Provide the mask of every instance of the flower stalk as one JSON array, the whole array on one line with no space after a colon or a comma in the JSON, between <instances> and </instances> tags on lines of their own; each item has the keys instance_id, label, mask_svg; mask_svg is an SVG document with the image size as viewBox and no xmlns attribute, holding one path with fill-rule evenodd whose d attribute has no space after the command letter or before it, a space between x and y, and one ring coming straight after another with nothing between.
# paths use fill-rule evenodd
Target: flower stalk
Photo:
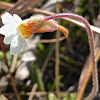
<instances>
[{"instance_id":1,"label":"flower stalk","mask_svg":"<svg viewBox=\"0 0 100 100\"><path fill-rule=\"evenodd\" d=\"M81 16L75 14L69 13L61 13L63 14L58 14L50 16L44 18L44 22L45 21L52 19L55 19L63 17L68 17L76 19L80 21L85 24L86 29L88 34L88 36L90 47L91 54L92 60L92 69L93 83L93 88L91 92L87 98L85 99L88 100L92 100L95 96L98 90L98 83L97 68L95 58L95 49L94 42L93 33L87 20L86 20ZM76 100L78 100L77 98Z\"/></svg>"}]
</instances>

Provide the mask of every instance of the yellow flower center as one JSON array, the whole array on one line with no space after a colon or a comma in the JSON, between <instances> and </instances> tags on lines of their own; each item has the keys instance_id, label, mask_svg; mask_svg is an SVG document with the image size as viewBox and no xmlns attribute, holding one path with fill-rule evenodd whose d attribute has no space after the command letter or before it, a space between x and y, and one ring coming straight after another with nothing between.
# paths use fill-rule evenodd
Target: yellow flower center
<instances>
[{"instance_id":1,"label":"yellow flower center","mask_svg":"<svg viewBox=\"0 0 100 100\"><path fill-rule=\"evenodd\" d=\"M40 16L40 18L35 16L36 17L32 17L23 21L22 20L22 24L21 22L19 26L18 24L17 31L18 29L18 33L20 33L20 34L23 38L27 38L33 34L34 32L38 32L39 26L36 26L37 30L35 30L35 31L31 29L38 23L42 21L43 21L43 16Z\"/></svg>"},{"instance_id":2,"label":"yellow flower center","mask_svg":"<svg viewBox=\"0 0 100 100\"><path fill-rule=\"evenodd\" d=\"M24 21L17 27L18 33L20 33L21 36L25 38L27 38L33 34L32 29L32 27L37 23L28 23Z\"/></svg>"}]
</instances>

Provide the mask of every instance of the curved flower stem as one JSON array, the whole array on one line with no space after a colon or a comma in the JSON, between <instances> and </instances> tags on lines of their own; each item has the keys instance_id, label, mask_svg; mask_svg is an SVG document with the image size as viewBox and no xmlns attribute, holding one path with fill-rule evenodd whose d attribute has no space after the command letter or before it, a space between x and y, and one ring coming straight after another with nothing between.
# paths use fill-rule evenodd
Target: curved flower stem
<instances>
[{"instance_id":1,"label":"curved flower stem","mask_svg":"<svg viewBox=\"0 0 100 100\"><path fill-rule=\"evenodd\" d=\"M87 32L88 32L88 36L89 40L90 48L92 59L92 66L93 64L92 69L93 83L93 88L91 92L87 98L85 99L88 100L92 100L96 94L98 90L98 82L97 69L95 58L95 53L94 42L93 33L88 22L86 21L88 20L86 20L81 16L75 14L69 13L61 13L63 14L58 14L50 16L44 18L44 21L52 19L54 19L62 17L68 17L76 19L80 21L85 24Z\"/></svg>"},{"instance_id":2,"label":"curved flower stem","mask_svg":"<svg viewBox=\"0 0 100 100\"><path fill-rule=\"evenodd\" d=\"M78 92L76 98L78 99L76 100L81 100L83 94L85 90L87 84L90 78L92 70L92 61L89 65L89 67L86 74L85 78L82 84L81 88ZM96 48L95 52L96 50L96 62L99 60L100 56L100 49L98 48Z\"/></svg>"},{"instance_id":3,"label":"curved flower stem","mask_svg":"<svg viewBox=\"0 0 100 100\"><path fill-rule=\"evenodd\" d=\"M21 100L20 95L19 97L18 91L16 87L16 86L13 75L12 74L10 71L10 66L8 64L8 60L7 59L5 50L4 45L2 41L3 40L1 34L0 37L0 43L2 51L4 54L5 63L8 69L8 71L10 75L11 84L14 91L16 95L17 99L17 100Z\"/></svg>"}]
</instances>

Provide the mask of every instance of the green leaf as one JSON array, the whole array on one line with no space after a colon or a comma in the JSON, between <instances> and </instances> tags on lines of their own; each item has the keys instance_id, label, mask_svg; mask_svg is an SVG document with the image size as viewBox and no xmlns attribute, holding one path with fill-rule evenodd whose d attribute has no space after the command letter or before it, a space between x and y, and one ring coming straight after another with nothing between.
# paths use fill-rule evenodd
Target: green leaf
<instances>
[{"instance_id":1,"label":"green leaf","mask_svg":"<svg viewBox=\"0 0 100 100\"><path fill-rule=\"evenodd\" d=\"M73 64L75 66L77 66L77 62L74 61L74 60L67 56L60 56L60 59L66 62L66 63Z\"/></svg>"},{"instance_id":2,"label":"green leaf","mask_svg":"<svg viewBox=\"0 0 100 100\"><path fill-rule=\"evenodd\" d=\"M45 91L43 81L42 79L40 70L39 70L37 62L35 60L34 65L34 70L37 82L39 86L40 90L41 91Z\"/></svg>"}]
</instances>

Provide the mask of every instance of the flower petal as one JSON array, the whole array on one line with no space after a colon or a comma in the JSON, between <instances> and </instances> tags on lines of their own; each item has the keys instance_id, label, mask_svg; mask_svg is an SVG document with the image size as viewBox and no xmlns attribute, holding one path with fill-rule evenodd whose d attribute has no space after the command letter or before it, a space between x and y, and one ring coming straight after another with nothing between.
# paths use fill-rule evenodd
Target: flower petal
<instances>
[{"instance_id":1,"label":"flower petal","mask_svg":"<svg viewBox=\"0 0 100 100\"><path fill-rule=\"evenodd\" d=\"M11 14L7 12L6 13L1 16L1 17L3 24L7 24L12 22L13 20L13 18Z\"/></svg>"},{"instance_id":2,"label":"flower petal","mask_svg":"<svg viewBox=\"0 0 100 100\"><path fill-rule=\"evenodd\" d=\"M10 52L12 55L16 55L20 52L22 45L23 41L21 37L17 35L17 36L14 37L11 43L10 48Z\"/></svg>"},{"instance_id":3,"label":"flower petal","mask_svg":"<svg viewBox=\"0 0 100 100\"><path fill-rule=\"evenodd\" d=\"M7 36L6 35L16 34L17 32L16 26L13 24L9 24L2 26L0 29L0 34Z\"/></svg>"},{"instance_id":4,"label":"flower petal","mask_svg":"<svg viewBox=\"0 0 100 100\"><path fill-rule=\"evenodd\" d=\"M19 23L23 21L22 20L18 15L14 14L13 13L14 21L15 23Z\"/></svg>"},{"instance_id":5,"label":"flower petal","mask_svg":"<svg viewBox=\"0 0 100 100\"><path fill-rule=\"evenodd\" d=\"M5 44L10 44L12 42L13 38L15 35L9 35L5 36L5 37L3 41Z\"/></svg>"},{"instance_id":6,"label":"flower petal","mask_svg":"<svg viewBox=\"0 0 100 100\"><path fill-rule=\"evenodd\" d=\"M27 40L25 39L22 44L21 52L23 52L27 46Z\"/></svg>"},{"instance_id":7,"label":"flower petal","mask_svg":"<svg viewBox=\"0 0 100 100\"><path fill-rule=\"evenodd\" d=\"M0 34L5 35L6 35L9 30L8 25L4 25L6 26L2 26L0 29Z\"/></svg>"}]
</instances>

